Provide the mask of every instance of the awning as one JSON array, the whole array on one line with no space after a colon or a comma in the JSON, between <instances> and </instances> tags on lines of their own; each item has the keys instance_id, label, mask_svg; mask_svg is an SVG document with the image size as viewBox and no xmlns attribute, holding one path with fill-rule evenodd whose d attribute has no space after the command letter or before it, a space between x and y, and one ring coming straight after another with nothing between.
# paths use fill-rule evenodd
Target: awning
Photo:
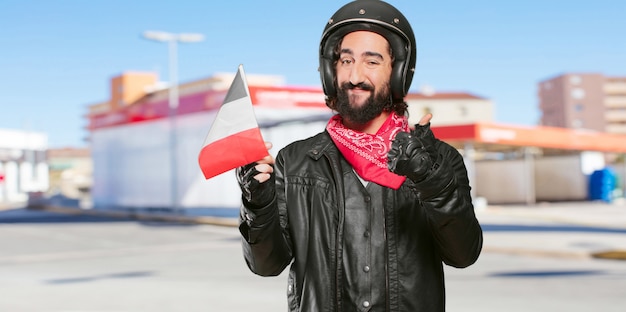
<instances>
[{"instance_id":1,"label":"awning","mask_svg":"<svg viewBox=\"0 0 626 312\"><path fill-rule=\"evenodd\" d=\"M626 135L600 132L591 130L559 128L555 127L537 126L529 127L488 123L474 123L469 124L442 126L433 126L432 129L436 137L456 147L461 147L467 143L473 143L476 149L497 150L518 147L531 147L569 151L593 151L619 153L626 153Z\"/></svg>"}]
</instances>

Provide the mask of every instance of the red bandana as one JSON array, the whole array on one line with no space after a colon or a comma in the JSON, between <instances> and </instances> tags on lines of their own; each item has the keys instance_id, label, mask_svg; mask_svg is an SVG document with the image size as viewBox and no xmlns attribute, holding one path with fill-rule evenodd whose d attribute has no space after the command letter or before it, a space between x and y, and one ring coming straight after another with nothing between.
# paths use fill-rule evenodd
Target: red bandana
<instances>
[{"instance_id":1,"label":"red bandana","mask_svg":"<svg viewBox=\"0 0 626 312\"><path fill-rule=\"evenodd\" d=\"M360 132L349 129L344 126L340 115L334 115L330 120L326 128L335 144L346 159L352 166L358 175L364 179L394 189L398 189L407 178L390 172L387 166L387 154L390 148L392 141L397 133L401 131L409 132L408 122L406 117L392 113L375 135Z\"/></svg>"}]
</instances>

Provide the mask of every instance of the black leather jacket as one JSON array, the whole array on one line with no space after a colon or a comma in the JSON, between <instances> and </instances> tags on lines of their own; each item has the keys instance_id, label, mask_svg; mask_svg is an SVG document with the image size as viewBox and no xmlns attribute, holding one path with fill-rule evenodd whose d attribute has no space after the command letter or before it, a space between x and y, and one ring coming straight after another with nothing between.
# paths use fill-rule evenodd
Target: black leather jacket
<instances>
[{"instance_id":1,"label":"black leather jacket","mask_svg":"<svg viewBox=\"0 0 626 312\"><path fill-rule=\"evenodd\" d=\"M240 231L243 237L244 256L250 271L263 276L278 276L293 260L288 279L288 299L289 311L345 311L341 293L344 282L341 272L344 210L345 199L353 195L345 193L342 178L342 156L326 131L313 137L292 143L277 154L275 166L276 197L270 205L256 209L242 205ZM384 188L383 192L387 254L385 290L387 301L387 311L445 311L443 263L455 267L465 267L474 263L479 256L482 246L482 231L474 213L466 169L461 156L456 149L437 139L437 148L443 157L438 168L417 185L408 179L399 190Z\"/></svg>"}]
</instances>

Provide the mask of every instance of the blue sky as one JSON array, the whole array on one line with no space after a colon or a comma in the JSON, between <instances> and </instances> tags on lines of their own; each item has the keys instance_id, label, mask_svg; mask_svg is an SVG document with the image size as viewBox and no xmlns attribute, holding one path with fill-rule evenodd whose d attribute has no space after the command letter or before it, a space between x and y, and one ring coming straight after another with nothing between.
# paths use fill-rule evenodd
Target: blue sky
<instances>
[{"instance_id":1,"label":"blue sky","mask_svg":"<svg viewBox=\"0 0 626 312\"><path fill-rule=\"evenodd\" d=\"M235 72L239 64L243 64L248 74L283 75L289 85L319 86L317 50L324 23L345 1L244 0L218 1L178 0L174 1L74 0L1 0L0 8L0 128L40 131L48 134L50 147L85 147L87 105L107 100L109 96L109 79L125 71L156 71L164 82L168 79L166 44L141 39L145 30L204 33L205 42L179 45L179 80L183 82L209 77L218 72ZM491 99L495 104L496 122L521 125L534 125L539 120L537 82L568 72L594 72L612 76L626 76L626 17L626 0L535 0L521 1L449 0L433 1L399 0L390 2L399 8L412 23L418 46L417 70L411 89L416 90L427 84L437 91L464 91Z\"/></svg>"}]
</instances>

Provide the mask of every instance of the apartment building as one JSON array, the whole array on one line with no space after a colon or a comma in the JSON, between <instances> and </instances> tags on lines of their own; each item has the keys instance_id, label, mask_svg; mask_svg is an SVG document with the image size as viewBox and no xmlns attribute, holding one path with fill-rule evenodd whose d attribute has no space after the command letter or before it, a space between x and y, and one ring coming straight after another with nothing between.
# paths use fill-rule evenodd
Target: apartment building
<instances>
[{"instance_id":1,"label":"apartment building","mask_svg":"<svg viewBox=\"0 0 626 312\"><path fill-rule=\"evenodd\" d=\"M541 125L577 129L585 129L611 133L626 134L626 77L609 77L599 73L567 73L539 82L538 87L539 106L541 113Z\"/></svg>"}]
</instances>

